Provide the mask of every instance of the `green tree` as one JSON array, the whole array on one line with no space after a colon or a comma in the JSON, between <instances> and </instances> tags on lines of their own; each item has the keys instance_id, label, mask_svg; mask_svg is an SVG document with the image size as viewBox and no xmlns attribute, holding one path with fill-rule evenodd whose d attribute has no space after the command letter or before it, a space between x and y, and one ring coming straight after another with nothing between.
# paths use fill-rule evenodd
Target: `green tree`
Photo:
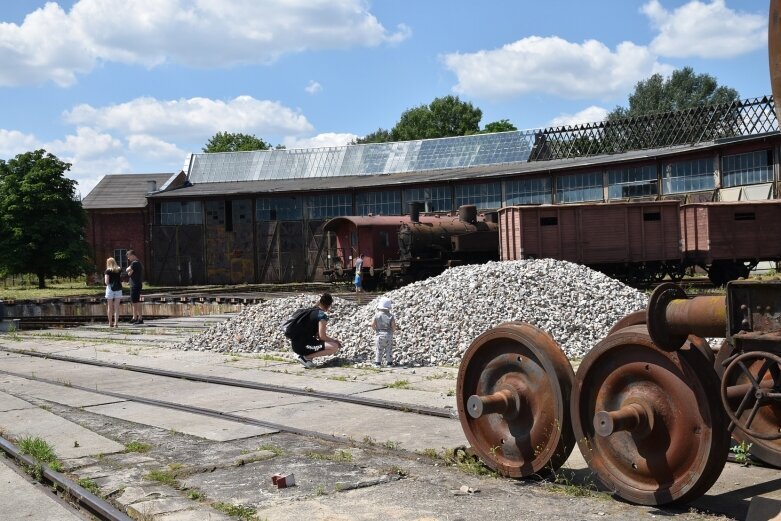
<instances>
[{"instance_id":1,"label":"green tree","mask_svg":"<svg viewBox=\"0 0 781 521\"><path fill-rule=\"evenodd\" d=\"M513 131L519 130L507 119L503 119L498 121L497 121L486 124L483 129L480 133L491 133Z\"/></svg>"},{"instance_id":2,"label":"green tree","mask_svg":"<svg viewBox=\"0 0 781 521\"><path fill-rule=\"evenodd\" d=\"M463 102L456 96L447 96L439 98L435 98L429 105L424 105L406 110L391 131L392 141L398 141L424 139L474 134L479 132L479 123L482 117L482 111L474 106L469 102Z\"/></svg>"},{"instance_id":3,"label":"green tree","mask_svg":"<svg viewBox=\"0 0 781 521\"><path fill-rule=\"evenodd\" d=\"M709 74L696 74L691 67L675 70L670 77L666 79L660 74L654 74L649 78L637 83L634 91L629 97L629 107L618 106L608 114L608 120L645 115L656 112L663 112L681 110L706 105L730 103L739 100L739 93L734 89L723 86L719 86L717 80Z\"/></svg>"},{"instance_id":4,"label":"green tree","mask_svg":"<svg viewBox=\"0 0 781 521\"><path fill-rule=\"evenodd\" d=\"M260 150L267 150L271 148L271 145L263 140L258 138L254 135L249 135L241 133L217 132L207 143L201 150L206 153L247 151Z\"/></svg>"},{"instance_id":5,"label":"green tree","mask_svg":"<svg viewBox=\"0 0 781 521\"><path fill-rule=\"evenodd\" d=\"M84 239L86 215L79 200L75 196L75 181L66 178L64 174L71 166L43 149L18 155L9 161L0 160L0 270L10 274L34 273L38 276L39 288L45 288L45 279L54 275L67 276L77 276L88 270L87 255L87 245Z\"/></svg>"},{"instance_id":6,"label":"green tree","mask_svg":"<svg viewBox=\"0 0 781 521\"><path fill-rule=\"evenodd\" d=\"M350 144L358 144L381 143L388 142L392 141L391 131L382 128L378 128L377 130L355 140Z\"/></svg>"}]
</instances>

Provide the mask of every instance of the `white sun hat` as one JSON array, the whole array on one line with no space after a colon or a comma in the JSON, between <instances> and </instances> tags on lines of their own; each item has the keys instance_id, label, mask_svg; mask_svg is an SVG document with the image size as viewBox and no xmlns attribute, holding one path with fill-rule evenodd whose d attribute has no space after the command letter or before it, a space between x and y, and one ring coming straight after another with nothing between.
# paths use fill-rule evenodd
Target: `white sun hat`
<instances>
[{"instance_id":1,"label":"white sun hat","mask_svg":"<svg viewBox=\"0 0 781 521\"><path fill-rule=\"evenodd\" d=\"M379 301L378 299L377 309L382 310L386 310L390 311L392 308L392 304L393 306L392 300L386 297L380 297Z\"/></svg>"}]
</instances>

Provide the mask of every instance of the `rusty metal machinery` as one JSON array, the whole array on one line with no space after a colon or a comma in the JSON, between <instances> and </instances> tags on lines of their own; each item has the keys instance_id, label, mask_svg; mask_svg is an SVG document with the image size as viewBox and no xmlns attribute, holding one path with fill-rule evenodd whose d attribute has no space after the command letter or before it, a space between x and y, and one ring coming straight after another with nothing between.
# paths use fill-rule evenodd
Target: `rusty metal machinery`
<instances>
[{"instance_id":1,"label":"rusty metal machinery","mask_svg":"<svg viewBox=\"0 0 781 521\"><path fill-rule=\"evenodd\" d=\"M524 477L558 469L568 458L575 445L569 415L569 400L574 378L572 367L562 350L551 336L536 327L518 322L503 324L484 333L475 339L465 353L459 370L456 395L460 421L466 436L475 452L487 465L503 475L511 477Z\"/></svg>"},{"instance_id":2,"label":"rusty metal machinery","mask_svg":"<svg viewBox=\"0 0 781 521\"><path fill-rule=\"evenodd\" d=\"M672 350L685 332L711 336L726 337L716 358L715 368L721 378L720 393L722 404L729 422L728 428L736 439L751 444L751 452L760 459L775 466L781 466L781 282L768 282L739 281L728 284L725 296L688 298L683 291L672 285L659 286L652 296L648 311L649 330L655 342Z\"/></svg>"},{"instance_id":3,"label":"rusty metal machinery","mask_svg":"<svg viewBox=\"0 0 781 521\"><path fill-rule=\"evenodd\" d=\"M654 505L688 501L701 495L716 481L726 461L729 448L729 436L720 406L712 397L718 394L718 378L709 359L689 342L678 352L668 352L655 346L644 324L627 326L610 334L593 348L578 367L571 403L571 413L575 435L580 449L589 466L604 486L620 497L636 503Z\"/></svg>"}]
</instances>

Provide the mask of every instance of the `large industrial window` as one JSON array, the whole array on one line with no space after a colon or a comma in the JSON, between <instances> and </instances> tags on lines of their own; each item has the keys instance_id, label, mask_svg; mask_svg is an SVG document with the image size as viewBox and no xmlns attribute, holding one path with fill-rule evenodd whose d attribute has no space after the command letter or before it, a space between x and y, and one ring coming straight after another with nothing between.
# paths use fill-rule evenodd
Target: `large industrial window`
<instances>
[{"instance_id":1,"label":"large industrial window","mask_svg":"<svg viewBox=\"0 0 781 521\"><path fill-rule=\"evenodd\" d=\"M360 193L356 196L356 207L357 215L399 215L402 213L401 206L401 191L397 190L391 191L380 191Z\"/></svg>"},{"instance_id":2,"label":"large industrial window","mask_svg":"<svg viewBox=\"0 0 781 521\"><path fill-rule=\"evenodd\" d=\"M264 197L256 199L256 220L261 221L292 220L298 220L303 219L303 209L301 200L296 197Z\"/></svg>"},{"instance_id":3,"label":"large industrial window","mask_svg":"<svg viewBox=\"0 0 781 521\"><path fill-rule=\"evenodd\" d=\"M232 221L234 225L251 224L252 222L251 208L252 204L251 200L242 199L244 200L236 200L232 201Z\"/></svg>"},{"instance_id":4,"label":"large industrial window","mask_svg":"<svg viewBox=\"0 0 781 521\"><path fill-rule=\"evenodd\" d=\"M487 183L455 185L455 198L456 208L465 205L476 205L478 209L497 209L501 207L501 185L499 181Z\"/></svg>"},{"instance_id":5,"label":"large industrial window","mask_svg":"<svg viewBox=\"0 0 781 521\"><path fill-rule=\"evenodd\" d=\"M206 203L206 225L219 226L225 224L225 201L221 200L208 200Z\"/></svg>"},{"instance_id":6,"label":"large industrial window","mask_svg":"<svg viewBox=\"0 0 781 521\"><path fill-rule=\"evenodd\" d=\"M309 219L326 219L334 217L349 215L353 214L351 196L348 194L328 194L326 195L310 196L307 202L307 212Z\"/></svg>"},{"instance_id":7,"label":"large industrial window","mask_svg":"<svg viewBox=\"0 0 781 521\"><path fill-rule=\"evenodd\" d=\"M114 249L113 256L115 260L119 265L124 271L128 266L128 260L126 256L127 249Z\"/></svg>"},{"instance_id":8,"label":"large industrial window","mask_svg":"<svg viewBox=\"0 0 781 521\"><path fill-rule=\"evenodd\" d=\"M410 202L419 202L424 203L424 210L431 212L448 212L452 210L452 195L450 187L446 186L431 186L433 187L411 188L405 189L403 193L404 210L408 210Z\"/></svg>"},{"instance_id":9,"label":"large industrial window","mask_svg":"<svg viewBox=\"0 0 781 521\"><path fill-rule=\"evenodd\" d=\"M202 224L202 206L200 201L188 201L184 202L163 202L158 206L159 212L159 217L158 222L162 225L175 225L198 224Z\"/></svg>"},{"instance_id":10,"label":"large industrial window","mask_svg":"<svg viewBox=\"0 0 781 521\"><path fill-rule=\"evenodd\" d=\"M652 196L656 195L658 191L657 186L657 175L655 165L647 165L645 166L631 167L613 170L608 171L608 196L611 200L635 197Z\"/></svg>"},{"instance_id":11,"label":"large industrial window","mask_svg":"<svg viewBox=\"0 0 781 521\"><path fill-rule=\"evenodd\" d=\"M598 172L590 172L592 173L577 174L557 177L556 182L556 199L558 203L571 203L589 201L603 201L603 181L602 174Z\"/></svg>"},{"instance_id":12,"label":"large industrial window","mask_svg":"<svg viewBox=\"0 0 781 521\"><path fill-rule=\"evenodd\" d=\"M762 150L747 153L723 156L721 162L724 187L729 187L762 183L773 182L772 154L772 150Z\"/></svg>"},{"instance_id":13,"label":"large industrial window","mask_svg":"<svg viewBox=\"0 0 781 521\"><path fill-rule=\"evenodd\" d=\"M664 168L663 179L663 190L664 194L689 192L707 190L715 188L714 171L713 159L709 158L705 158L666 164Z\"/></svg>"},{"instance_id":14,"label":"large industrial window","mask_svg":"<svg viewBox=\"0 0 781 521\"><path fill-rule=\"evenodd\" d=\"M519 180L507 181L505 185L506 193L506 205L541 204L552 203L551 184L551 180L548 176L544 178L521 179Z\"/></svg>"}]
</instances>

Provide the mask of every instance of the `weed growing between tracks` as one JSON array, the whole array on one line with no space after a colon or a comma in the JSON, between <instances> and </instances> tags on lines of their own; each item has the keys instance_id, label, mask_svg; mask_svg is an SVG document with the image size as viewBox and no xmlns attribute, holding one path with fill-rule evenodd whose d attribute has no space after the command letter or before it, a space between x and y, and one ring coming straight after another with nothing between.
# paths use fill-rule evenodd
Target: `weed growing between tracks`
<instances>
[{"instance_id":1,"label":"weed growing between tracks","mask_svg":"<svg viewBox=\"0 0 781 521\"><path fill-rule=\"evenodd\" d=\"M149 444L137 441L131 441L125 445L124 453L146 453L151 449Z\"/></svg>"},{"instance_id":2,"label":"weed growing between tracks","mask_svg":"<svg viewBox=\"0 0 781 521\"><path fill-rule=\"evenodd\" d=\"M324 460L338 462L353 462L353 455L349 451L341 450L335 450L332 454L310 451L306 453L306 456L312 459L319 460Z\"/></svg>"},{"instance_id":3,"label":"weed growing between tracks","mask_svg":"<svg viewBox=\"0 0 781 521\"><path fill-rule=\"evenodd\" d=\"M52 470L56 472L62 472L62 466L58 459L52 446L42 438L38 437L27 436L19 439L17 443L22 454L28 455L36 461L34 467L25 469L38 481L41 481L43 477L43 465L47 465Z\"/></svg>"},{"instance_id":4,"label":"weed growing between tracks","mask_svg":"<svg viewBox=\"0 0 781 521\"><path fill-rule=\"evenodd\" d=\"M403 379L401 380L397 380L387 385L388 388L403 389L410 389L412 388L410 382L407 380Z\"/></svg>"},{"instance_id":5,"label":"weed growing between tracks","mask_svg":"<svg viewBox=\"0 0 781 521\"><path fill-rule=\"evenodd\" d=\"M222 512L229 516L248 521L255 519L256 509L252 507L221 502L217 502L210 505L217 510Z\"/></svg>"}]
</instances>

